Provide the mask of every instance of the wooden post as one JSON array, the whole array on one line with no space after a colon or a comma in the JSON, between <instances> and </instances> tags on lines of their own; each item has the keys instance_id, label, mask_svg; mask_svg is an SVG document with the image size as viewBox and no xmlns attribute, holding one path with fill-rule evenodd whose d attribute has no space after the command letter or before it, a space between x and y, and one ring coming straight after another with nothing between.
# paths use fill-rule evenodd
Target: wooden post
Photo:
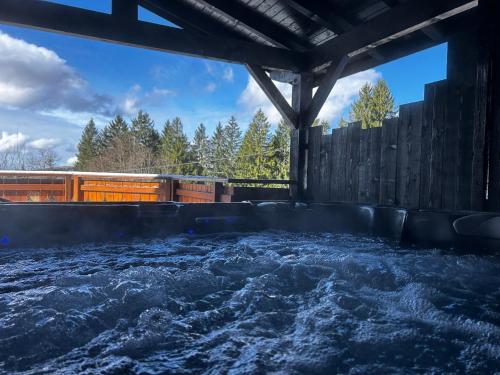
<instances>
[{"instance_id":1,"label":"wooden post","mask_svg":"<svg viewBox=\"0 0 500 375\"><path fill-rule=\"evenodd\" d=\"M480 63L478 69L478 78L482 77L487 84L486 88L480 91L482 95L475 102L484 104L485 108L485 120L486 124L485 135L485 143L484 184L488 186L488 209L492 211L500 211L500 52L498 47L500 40L500 27L498 23L498 18L500 15L500 3L496 0L479 0L480 28L480 42L481 46L480 59Z\"/></svg>"},{"instance_id":2,"label":"wooden post","mask_svg":"<svg viewBox=\"0 0 500 375\"><path fill-rule=\"evenodd\" d=\"M177 191L179 183L179 181L174 179L170 179L170 190L171 188L170 196L170 200L173 201L178 201Z\"/></svg>"},{"instance_id":3,"label":"wooden post","mask_svg":"<svg viewBox=\"0 0 500 375\"><path fill-rule=\"evenodd\" d=\"M71 202L72 200L72 176L65 176L64 179L64 202Z\"/></svg>"},{"instance_id":4,"label":"wooden post","mask_svg":"<svg viewBox=\"0 0 500 375\"><path fill-rule=\"evenodd\" d=\"M72 198L73 202L82 202L83 200L83 193L81 189L81 177L77 176L73 176L73 194Z\"/></svg>"},{"instance_id":5,"label":"wooden post","mask_svg":"<svg viewBox=\"0 0 500 375\"><path fill-rule=\"evenodd\" d=\"M159 190L158 201L163 202L172 201L172 180L171 178L167 178L160 181Z\"/></svg>"},{"instance_id":6,"label":"wooden post","mask_svg":"<svg viewBox=\"0 0 500 375\"><path fill-rule=\"evenodd\" d=\"M224 193L224 187L222 182L216 182L214 183L213 202L219 202L221 201L221 197Z\"/></svg>"},{"instance_id":7,"label":"wooden post","mask_svg":"<svg viewBox=\"0 0 500 375\"><path fill-rule=\"evenodd\" d=\"M302 73L298 75L297 80L293 85L292 94L292 108L299 114L298 119L298 128L292 132L290 164L290 179L298 183L291 186L291 195L293 200L306 200L307 188L308 147L309 126L306 123L305 113L312 101L313 79L312 73Z\"/></svg>"}]
</instances>

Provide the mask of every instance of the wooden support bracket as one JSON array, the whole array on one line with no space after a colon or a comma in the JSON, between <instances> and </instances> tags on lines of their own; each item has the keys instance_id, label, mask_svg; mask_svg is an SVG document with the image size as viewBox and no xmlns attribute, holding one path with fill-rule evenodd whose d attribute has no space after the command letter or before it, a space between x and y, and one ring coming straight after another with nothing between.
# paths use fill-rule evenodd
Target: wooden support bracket
<instances>
[{"instance_id":1,"label":"wooden support bracket","mask_svg":"<svg viewBox=\"0 0 500 375\"><path fill-rule=\"evenodd\" d=\"M249 72L286 121L293 128L298 128L298 115L292 108L273 82L263 69L259 66L251 64L246 64L247 68Z\"/></svg>"},{"instance_id":2,"label":"wooden support bracket","mask_svg":"<svg viewBox=\"0 0 500 375\"><path fill-rule=\"evenodd\" d=\"M321 82L314 96L303 117L304 126L309 127L317 117L326 100L327 99L336 83L341 76L345 68L349 61L349 55L344 55L337 64L333 63L331 64Z\"/></svg>"}]
</instances>

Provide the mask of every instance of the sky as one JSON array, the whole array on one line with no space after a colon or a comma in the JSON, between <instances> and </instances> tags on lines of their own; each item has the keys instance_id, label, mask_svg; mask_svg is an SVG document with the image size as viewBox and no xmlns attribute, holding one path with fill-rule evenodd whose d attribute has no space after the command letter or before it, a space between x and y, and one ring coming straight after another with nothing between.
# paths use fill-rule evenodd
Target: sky
<instances>
[{"instance_id":1,"label":"sky","mask_svg":"<svg viewBox=\"0 0 500 375\"><path fill-rule=\"evenodd\" d=\"M32 149L53 148L60 157L58 163L64 165L74 162L81 131L91 117L101 129L117 113L129 120L141 109L147 111L160 131L166 120L178 116L183 120L185 133L191 138L199 123L204 123L210 134L219 121L226 122L231 115L235 116L244 131L254 113L261 107L274 127L281 117L244 68L240 65L153 51L4 25L0 24L0 153L21 143ZM319 116L336 127L341 116L348 118L349 109L362 85L382 79L386 80L398 105L423 100L424 84L446 78L446 44L436 47L340 80L333 90ZM110 0L53 0L59 3L110 13ZM175 26L142 9L139 14L140 20ZM291 85L276 84L290 102Z\"/></svg>"}]
</instances>

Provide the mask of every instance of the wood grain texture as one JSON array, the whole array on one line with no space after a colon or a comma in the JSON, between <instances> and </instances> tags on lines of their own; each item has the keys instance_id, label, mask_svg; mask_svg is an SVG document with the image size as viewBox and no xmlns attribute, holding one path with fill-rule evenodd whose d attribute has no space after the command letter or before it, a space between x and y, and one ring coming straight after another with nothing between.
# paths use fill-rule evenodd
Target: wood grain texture
<instances>
[{"instance_id":1,"label":"wood grain texture","mask_svg":"<svg viewBox=\"0 0 500 375\"><path fill-rule=\"evenodd\" d=\"M380 151L381 149L380 168L380 188L379 203L385 205L392 205L396 204L396 183L397 161L397 145L399 125L397 117L392 119L384 120L382 129Z\"/></svg>"},{"instance_id":2,"label":"wood grain texture","mask_svg":"<svg viewBox=\"0 0 500 375\"><path fill-rule=\"evenodd\" d=\"M423 102L418 102L400 106L399 127L397 149L396 195L396 205L411 208L417 208L419 205L419 197L421 146L421 138L423 111Z\"/></svg>"}]
</instances>

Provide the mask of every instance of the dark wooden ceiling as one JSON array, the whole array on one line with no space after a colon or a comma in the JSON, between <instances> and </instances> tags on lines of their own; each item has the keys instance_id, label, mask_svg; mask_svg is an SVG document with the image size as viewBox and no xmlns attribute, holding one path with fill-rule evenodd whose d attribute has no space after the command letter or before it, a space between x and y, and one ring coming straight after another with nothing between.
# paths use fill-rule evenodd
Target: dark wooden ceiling
<instances>
[{"instance_id":1,"label":"dark wooden ceiling","mask_svg":"<svg viewBox=\"0 0 500 375\"><path fill-rule=\"evenodd\" d=\"M349 54L350 60L343 75L351 74L392 60L446 41L454 33L477 26L477 0L238 0L113 0L113 11L111 15L94 12L38 0L0 0L0 22L83 36L142 47L261 66L267 70L314 71L318 74L344 56ZM139 5L177 25L181 29L137 22L137 9Z\"/></svg>"}]
</instances>

